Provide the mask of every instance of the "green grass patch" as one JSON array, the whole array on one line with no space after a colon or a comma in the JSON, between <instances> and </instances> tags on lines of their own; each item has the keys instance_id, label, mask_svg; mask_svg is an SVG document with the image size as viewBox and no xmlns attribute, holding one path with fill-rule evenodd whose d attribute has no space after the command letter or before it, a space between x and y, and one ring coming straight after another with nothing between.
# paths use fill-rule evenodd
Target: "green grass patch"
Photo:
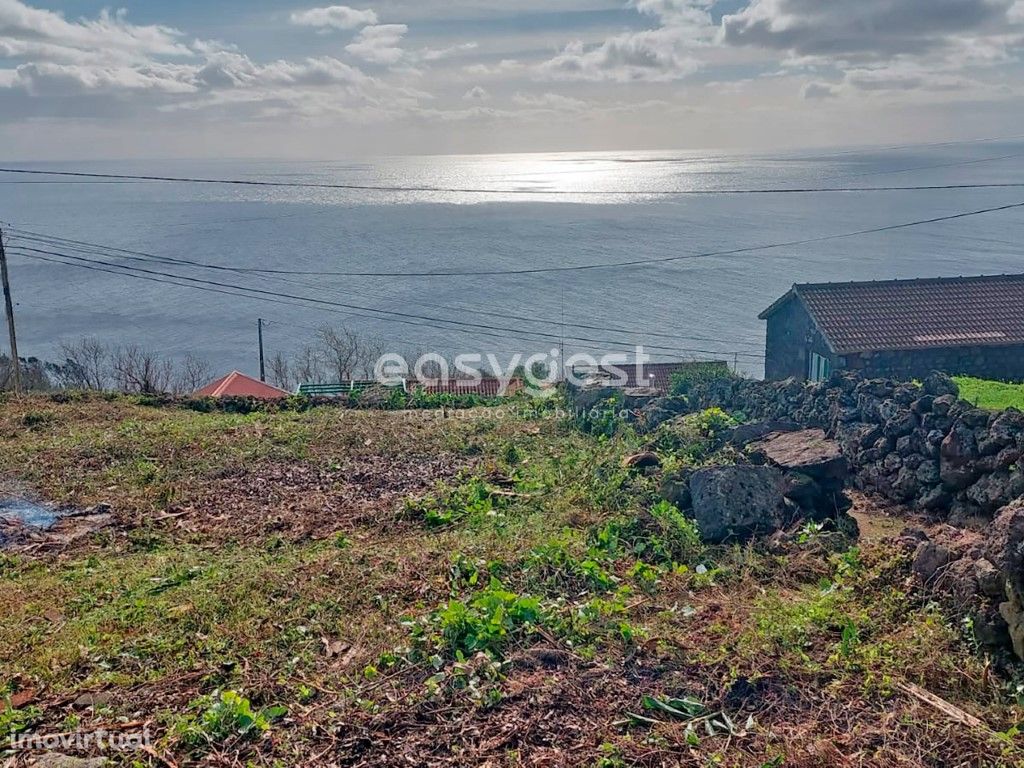
<instances>
[{"instance_id":1,"label":"green grass patch","mask_svg":"<svg viewBox=\"0 0 1024 768\"><path fill-rule=\"evenodd\" d=\"M1013 407L1024 411L1024 383L1007 383L968 377L955 377L954 379L960 390L960 397L972 403L978 407L990 410L1002 410Z\"/></svg>"}]
</instances>

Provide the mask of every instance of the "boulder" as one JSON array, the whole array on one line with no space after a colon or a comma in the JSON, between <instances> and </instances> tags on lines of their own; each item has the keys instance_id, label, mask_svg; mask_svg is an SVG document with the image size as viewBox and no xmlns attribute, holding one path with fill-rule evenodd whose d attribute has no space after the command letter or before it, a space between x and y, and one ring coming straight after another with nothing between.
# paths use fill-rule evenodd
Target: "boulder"
<instances>
[{"instance_id":1,"label":"boulder","mask_svg":"<svg viewBox=\"0 0 1024 768\"><path fill-rule=\"evenodd\" d=\"M690 412L691 408L688 398L682 396L660 397L642 408L636 419L639 428L643 431L649 431L653 430L662 424L680 415Z\"/></svg>"},{"instance_id":2,"label":"boulder","mask_svg":"<svg viewBox=\"0 0 1024 768\"><path fill-rule=\"evenodd\" d=\"M978 473L975 463L979 456L974 432L964 420L956 422L940 446L940 469L942 481L947 488L953 491L965 489L975 481Z\"/></svg>"},{"instance_id":3,"label":"boulder","mask_svg":"<svg viewBox=\"0 0 1024 768\"><path fill-rule=\"evenodd\" d=\"M581 411L587 411L601 403L613 398L617 399L621 394L621 389L600 384L588 384L573 391L573 401L575 408Z\"/></svg>"},{"instance_id":4,"label":"boulder","mask_svg":"<svg viewBox=\"0 0 1024 768\"><path fill-rule=\"evenodd\" d=\"M1024 500L1019 500L1001 509L991 526L987 550L987 557L1007 578L1013 590L1024 594Z\"/></svg>"},{"instance_id":5,"label":"boulder","mask_svg":"<svg viewBox=\"0 0 1024 768\"><path fill-rule=\"evenodd\" d=\"M786 433L775 433L754 444L751 448L751 452L763 456L767 463L786 471L797 472L817 480L843 481L849 474L849 464L842 454L838 443L826 437L824 430L813 429Z\"/></svg>"},{"instance_id":6,"label":"boulder","mask_svg":"<svg viewBox=\"0 0 1024 768\"><path fill-rule=\"evenodd\" d=\"M926 582L932 579L938 571L948 565L952 559L952 555L949 549L938 543L930 540L926 540L920 543L915 551L912 566L913 571L919 575Z\"/></svg>"},{"instance_id":7,"label":"boulder","mask_svg":"<svg viewBox=\"0 0 1024 768\"><path fill-rule=\"evenodd\" d=\"M654 402L662 394L659 390L649 387L636 387L632 388L626 388L622 391L623 403L623 408L636 411L640 410Z\"/></svg>"},{"instance_id":8,"label":"boulder","mask_svg":"<svg viewBox=\"0 0 1024 768\"><path fill-rule=\"evenodd\" d=\"M761 439L773 433L794 432L801 430L800 425L792 421L772 420L767 420L739 425L731 429L727 434L726 438L728 443L737 447L742 447Z\"/></svg>"},{"instance_id":9,"label":"boulder","mask_svg":"<svg viewBox=\"0 0 1024 768\"><path fill-rule=\"evenodd\" d=\"M783 526L787 520L786 504L783 494L783 476L780 470L767 466L740 465L704 468L695 472L690 480L690 494L692 498L692 513L704 540L713 543L745 539L754 535L771 533Z\"/></svg>"},{"instance_id":10,"label":"boulder","mask_svg":"<svg viewBox=\"0 0 1024 768\"><path fill-rule=\"evenodd\" d=\"M937 397L952 395L955 399L959 394L959 389L956 383L945 373L934 371L926 377L922 383L922 388L925 394L931 395Z\"/></svg>"}]
</instances>

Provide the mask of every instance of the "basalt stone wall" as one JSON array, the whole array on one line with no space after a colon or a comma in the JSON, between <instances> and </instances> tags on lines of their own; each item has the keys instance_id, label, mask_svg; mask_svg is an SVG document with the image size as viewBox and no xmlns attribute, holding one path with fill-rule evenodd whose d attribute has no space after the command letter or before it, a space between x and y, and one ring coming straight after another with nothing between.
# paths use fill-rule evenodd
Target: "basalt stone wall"
<instances>
[{"instance_id":1,"label":"basalt stone wall","mask_svg":"<svg viewBox=\"0 0 1024 768\"><path fill-rule=\"evenodd\" d=\"M751 419L786 419L808 427L821 427L840 444L854 471L854 486L913 506L957 525L974 518L991 519L999 509L1024 495L1024 474L1021 457L1024 452L1024 414L1014 408L992 414L958 398L956 384L944 374L932 374L920 385L887 379L863 379L855 374L839 373L826 382L806 384L793 380L778 382L723 379L697 388L690 393L691 405L706 407L717 406L745 413Z\"/></svg>"},{"instance_id":2,"label":"basalt stone wall","mask_svg":"<svg viewBox=\"0 0 1024 768\"><path fill-rule=\"evenodd\" d=\"M879 351L847 356L843 368L858 373L864 377L886 376L898 379L909 380L920 378L932 371L952 371L964 375L1007 381L1024 381L1024 346L991 346L955 347L902 351Z\"/></svg>"}]
</instances>

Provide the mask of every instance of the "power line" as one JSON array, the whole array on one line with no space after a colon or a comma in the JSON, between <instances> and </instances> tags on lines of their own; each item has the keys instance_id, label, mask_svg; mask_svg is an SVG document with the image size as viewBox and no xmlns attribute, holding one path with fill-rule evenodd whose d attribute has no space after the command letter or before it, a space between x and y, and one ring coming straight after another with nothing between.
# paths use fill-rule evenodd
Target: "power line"
<instances>
[{"instance_id":1,"label":"power line","mask_svg":"<svg viewBox=\"0 0 1024 768\"><path fill-rule=\"evenodd\" d=\"M1012 154L952 162L895 169L890 169L845 175L840 178L860 178L870 176L894 174L918 171L958 167L1024 157L1024 153L1014 153Z\"/></svg>"},{"instance_id":2,"label":"power line","mask_svg":"<svg viewBox=\"0 0 1024 768\"><path fill-rule=\"evenodd\" d=\"M680 261L733 255L798 246L887 232L961 219L991 213L1024 208L1024 202L993 207L848 232L780 242L754 245L722 250L647 259L636 259L625 261L557 267L544 267L507 270L472 270L441 272L362 272L283 270L252 268L244 268L254 274L277 274L331 277L375 277L382 278L496 276L545 274L618 268L669 263ZM226 270L235 271L243 268L221 267Z\"/></svg>"},{"instance_id":3,"label":"power line","mask_svg":"<svg viewBox=\"0 0 1024 768\"><path fill-rule=\"evenodd\" d=\"M146 263L153 261L162 263L261 276L275 276L283 274L307 274L288 270L266 270L210 264L193 260L164 256L42 234L11 227L11 231L18 232L15 239L58 247L89 254L109 257L113 256ZM719 342L720 340L712 337L666 333L650 330L640 331L633 329L567 322L563 319L559 322L568 326L588 330L666 338L677 340ZM468 311L474 314L497 317L502 319L553 325L557 321L537 316L528 316L469 307ZM450 309L446 306L414 300L410 303L435 308ZM322 290L324 287L296 281L283 281L308 288Z\"/></svg>"},{"instance_id":4,"label":"power line","mask_svg":"<svg viewBox=\"0 0 1024 768\"><path fill-rule=\"evenodd\" d=\"M124 271L114 273L135 277L137 272L147 276L158 276L203 286L213 286L219 289L229 289L258 295L251 298L267 296L276 299L282 298L335 308L353 309L386 317L424 321L467 328L474 332L480 330L512 332L519 335L511 337L521 339L530 336L554 340L560 339L560 335L538 331L529 331L524 334L513 328L470 323L363 306L265 290L246 286L242 286L135 267L130 267L58 252L18 246L19 254L30 258L43 255L79 262L92 266L101 266ZM717 355L726 354L720 350L670 347L648 344L648 348L672 352ZM625 342L576 336L567 337L579 341L618 346L628 346ZM762 355L740 352L743 357L762 359ZM446 327L428 326L440 330L453 330ZM425 323L410 323L421 326Z\"/></svg>"},{"instance_id":5,"label":"power line","mask_svg":"<svg viewBox=\"0 0 1024 768\"><path fill-rule=\"evenodd\" d=\"M548 196L684 196L806 194L912 191L938 191L1024 187L1024 182L858 187L843 186L829 187L762 188L677 190L540 190L384 185L371 185L318 182L293 182L246 179L229 179L100 173L30 169L0 168L0 173L104 179L261 187L315 189L400 193L443 193Z\"/></svg>"}]
</instances>

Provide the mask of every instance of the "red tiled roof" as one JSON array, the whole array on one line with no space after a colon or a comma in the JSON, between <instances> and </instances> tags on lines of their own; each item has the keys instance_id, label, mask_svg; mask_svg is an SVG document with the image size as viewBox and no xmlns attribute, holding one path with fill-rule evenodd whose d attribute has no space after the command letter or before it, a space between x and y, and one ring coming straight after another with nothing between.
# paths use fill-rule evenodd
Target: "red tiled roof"
<instances>
[{"instance_id":1,"label":"red tiled roof","mask_svg":"<svg viewBox=\"0 0 1024 768\"><path fill-rule=\"evenodd\" d=\"M764 320L795 296L802 301L835 353L840 354L879 350L904 350L925 348L1024 344L1024 275L991 276L795 285L791 291L760 315Z\"/></svg>"},{"instance_id":2,"label":"red tiled roof","mask_svg":"<svg viewBox=\"0 0 1024 768\"><path fill-rule=\"evenodd\" d=\"M252 397L260 399L278 399L290 396L289 392L267 384L237 371L233 372L222 378L217 380L197 391L195 395L206 397Z\"/></svg>"},{"instance_id":3,"label":"red tiled roof","mask_svg":"<svg viewBox=\"0 0 1024 768\"><path fill-rule=\"evenodd\" d=\"M414 381L409 383L410 389L420 389L431 394L476 395L484 397L511 396L523 390L523 383L521 379L512 379L502 394L502 383L499 379L485 378L478 383L471 380L430 380Z\"/></svg>"}]
</instances>

